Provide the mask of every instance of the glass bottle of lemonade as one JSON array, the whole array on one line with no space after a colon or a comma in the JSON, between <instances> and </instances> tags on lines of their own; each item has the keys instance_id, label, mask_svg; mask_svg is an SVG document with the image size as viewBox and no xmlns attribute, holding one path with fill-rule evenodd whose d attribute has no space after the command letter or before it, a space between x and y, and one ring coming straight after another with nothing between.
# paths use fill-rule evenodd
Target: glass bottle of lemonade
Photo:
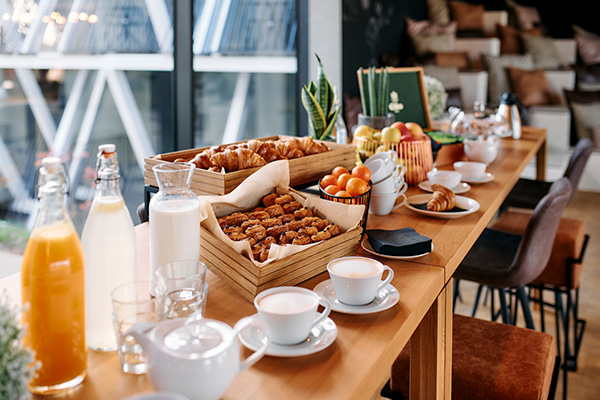
<instances>
[{"instance_id":1,"label":"glass bottle of lemonade","mask_svg":"<svg viewBox=\"0 0 600 400\"><path fill-rule=\"evenodd\" d=\"M64 199L68 184L61 160L55 157L48 157L43 159L37 178L39 209L34 226L24 254L21 272L22 285L23 325L25 329L23 344L35 352L35 360L41 365L36 374L29 382L29 391L38 394L47 394L73 387L81 383L86 376L87 366L87 356L85 334L84 275L84 257L78 236L67 213Z\"/></svg>"},{"instance_id":2,"label":"glass bottle of lemonade","mask_svg":"<svg viewBox=\"0 0 600 400\"><path fill-rule=\"evenodd\" d=\"M133 223L119 188L119 169L115 144L99 145L97 159L97 183L95 196L84 226L81 240L85 258L86 284L86 335L88 347L95 350L108 351L118 349L112 319L112 306L109 293L118 286L135 280L136 258L136 243Z\"/></svg>"}]
</instances>

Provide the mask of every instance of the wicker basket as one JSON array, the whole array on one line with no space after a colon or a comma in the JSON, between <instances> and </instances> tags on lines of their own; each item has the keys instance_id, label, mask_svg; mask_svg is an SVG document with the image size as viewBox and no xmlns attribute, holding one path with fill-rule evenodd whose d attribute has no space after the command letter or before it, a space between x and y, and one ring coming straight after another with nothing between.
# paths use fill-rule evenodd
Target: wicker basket
<instances>
[{"instance_id":1,"label":"wicker basket","mask_svg":"<svg viewBox=\"0 0 600 400\"><path fill-rule=\"evenodd\" d=\"M406 170L405 177L405 181L410 185L415 185L427 179L427 173L433 169L433 158L430 138L426 137L424 140L412 141L404 141L399 143L389 142L385 142L358 137L354 140L360 154L372 155L380 151L394 150L398 155L397 163L404 165Z\"/></svg>"}]
</instances>

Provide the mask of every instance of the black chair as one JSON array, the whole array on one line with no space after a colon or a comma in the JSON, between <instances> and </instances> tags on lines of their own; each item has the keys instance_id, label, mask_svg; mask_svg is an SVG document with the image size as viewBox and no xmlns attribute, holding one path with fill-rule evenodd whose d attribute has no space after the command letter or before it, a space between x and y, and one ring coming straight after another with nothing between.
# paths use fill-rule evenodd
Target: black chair
<instances>
[{"instance_id":1,"label":"black chair","mask_svg":"<svg viewBox=\"0 0 600 400\"><path fill-rule=\"evenodd\" d=\"M491 288L492 300L494 290L499 291L500 305L500 315L504 323L511 323L511 319L506 296L507 290L516 295L512 323L516 323L518 305L519 301L525 318L527 328L534 329L526 286L537 278L547 265L551 252L554 238L562 215L571 195L571 185L568 178L563 177L552 184L549 191L536 206L523 235L518 235L487 228L482 233L456 271L454 277L457 281L466 280L478 283ZM492 319L497 319L492 303ZM456 300L458 291L454 291L454 303Z\"/></svg>"},{"instance_id":2,"label":"black chair","mask_svg":"<svg viewBox=\"0 0 600 400\"><path fill-rule=\"evenodd\" d=\"M520 178L503 203L501 209L506 209L510 207L529 209L534 209L543 196L547 194L552 182ZM575 194L585 166L594 146L592 141L588 138L583 138L578 141L575 147L563 176L569 179L572 187L572 191L569 203L571 202Z\"/></svg>"}]
</instances>

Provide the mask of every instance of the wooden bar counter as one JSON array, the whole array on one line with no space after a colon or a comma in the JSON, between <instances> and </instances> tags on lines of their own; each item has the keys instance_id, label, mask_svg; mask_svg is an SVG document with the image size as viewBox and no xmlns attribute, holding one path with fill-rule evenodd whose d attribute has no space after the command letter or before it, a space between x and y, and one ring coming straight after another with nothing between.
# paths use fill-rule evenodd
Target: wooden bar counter
<instances>
[{"instance_id":1,"label":"wooden bar counter","mask_svg":"<svg viewBox=\"0 0 600 400\"><path fill-rule=\"evenodd\" d=\"M332 312L330 316L338 327L338 337L331 346L316 354L294 358L265 357L252 367L237 376L223 398L230 399L365 399L374 398L389 375L390 367L398 354L411 338L411 399L434 399L451 398L451 370L452 274L482 231L490 221L530 160L537 155L537 160L545 162L545 130L524 128L521 140L502 139L498 158L487 169L496 177L492 182L474 186L464 195L478 201L482 208L473 214L457 219L438 219L417 214L404 207L397 208L388 216L369 216L369 228L397 229L409 226L421 234L433 238L434 252L411 262L379 258L396 271L392 283L400 293L399 303L387 311L366 315L351 315ZM104 353L89 351L88 377L78 388L52 397L58 399L119 399L153 390L146 377L127 375L121 372L116 352ZM209 290L206 316L226 322L232 326L240 319L256 312L254 306L213 274L208 272ZM138 245L138 273L140 277L148 276L148 224L136 226ZM19 302L20 277L16 274L0 281L0 289L7 286L10 295ZM324 273L299 285L311 289L329 277ZM409 188L407 195L422 193L419 188ZM361 249L359 255L370 255ZM538 164L538 173L544 169Z\"/></svg>"}]
</instances>

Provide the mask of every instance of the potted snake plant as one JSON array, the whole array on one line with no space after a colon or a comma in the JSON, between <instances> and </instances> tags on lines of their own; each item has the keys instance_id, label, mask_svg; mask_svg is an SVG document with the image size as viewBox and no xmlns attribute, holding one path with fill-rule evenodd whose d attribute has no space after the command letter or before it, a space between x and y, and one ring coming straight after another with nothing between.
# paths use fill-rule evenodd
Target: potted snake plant
<instances>
[{"instance_id":1,"label":"potted snake plant","mask_svg":"<svg viewBox=\"0 0 600 400\"><path fill-rule=\"evenodd\" d=\"M340 108L336 106L335 92L331 84L325 75L321 59L315 54L318 61L318 74L317 81L310 81L308 85L303 85L301 99L303 105L309 116L311 135L313 139L324 140L329 140L336 126L337 119Z\"/></svg>"}]
</instances>

